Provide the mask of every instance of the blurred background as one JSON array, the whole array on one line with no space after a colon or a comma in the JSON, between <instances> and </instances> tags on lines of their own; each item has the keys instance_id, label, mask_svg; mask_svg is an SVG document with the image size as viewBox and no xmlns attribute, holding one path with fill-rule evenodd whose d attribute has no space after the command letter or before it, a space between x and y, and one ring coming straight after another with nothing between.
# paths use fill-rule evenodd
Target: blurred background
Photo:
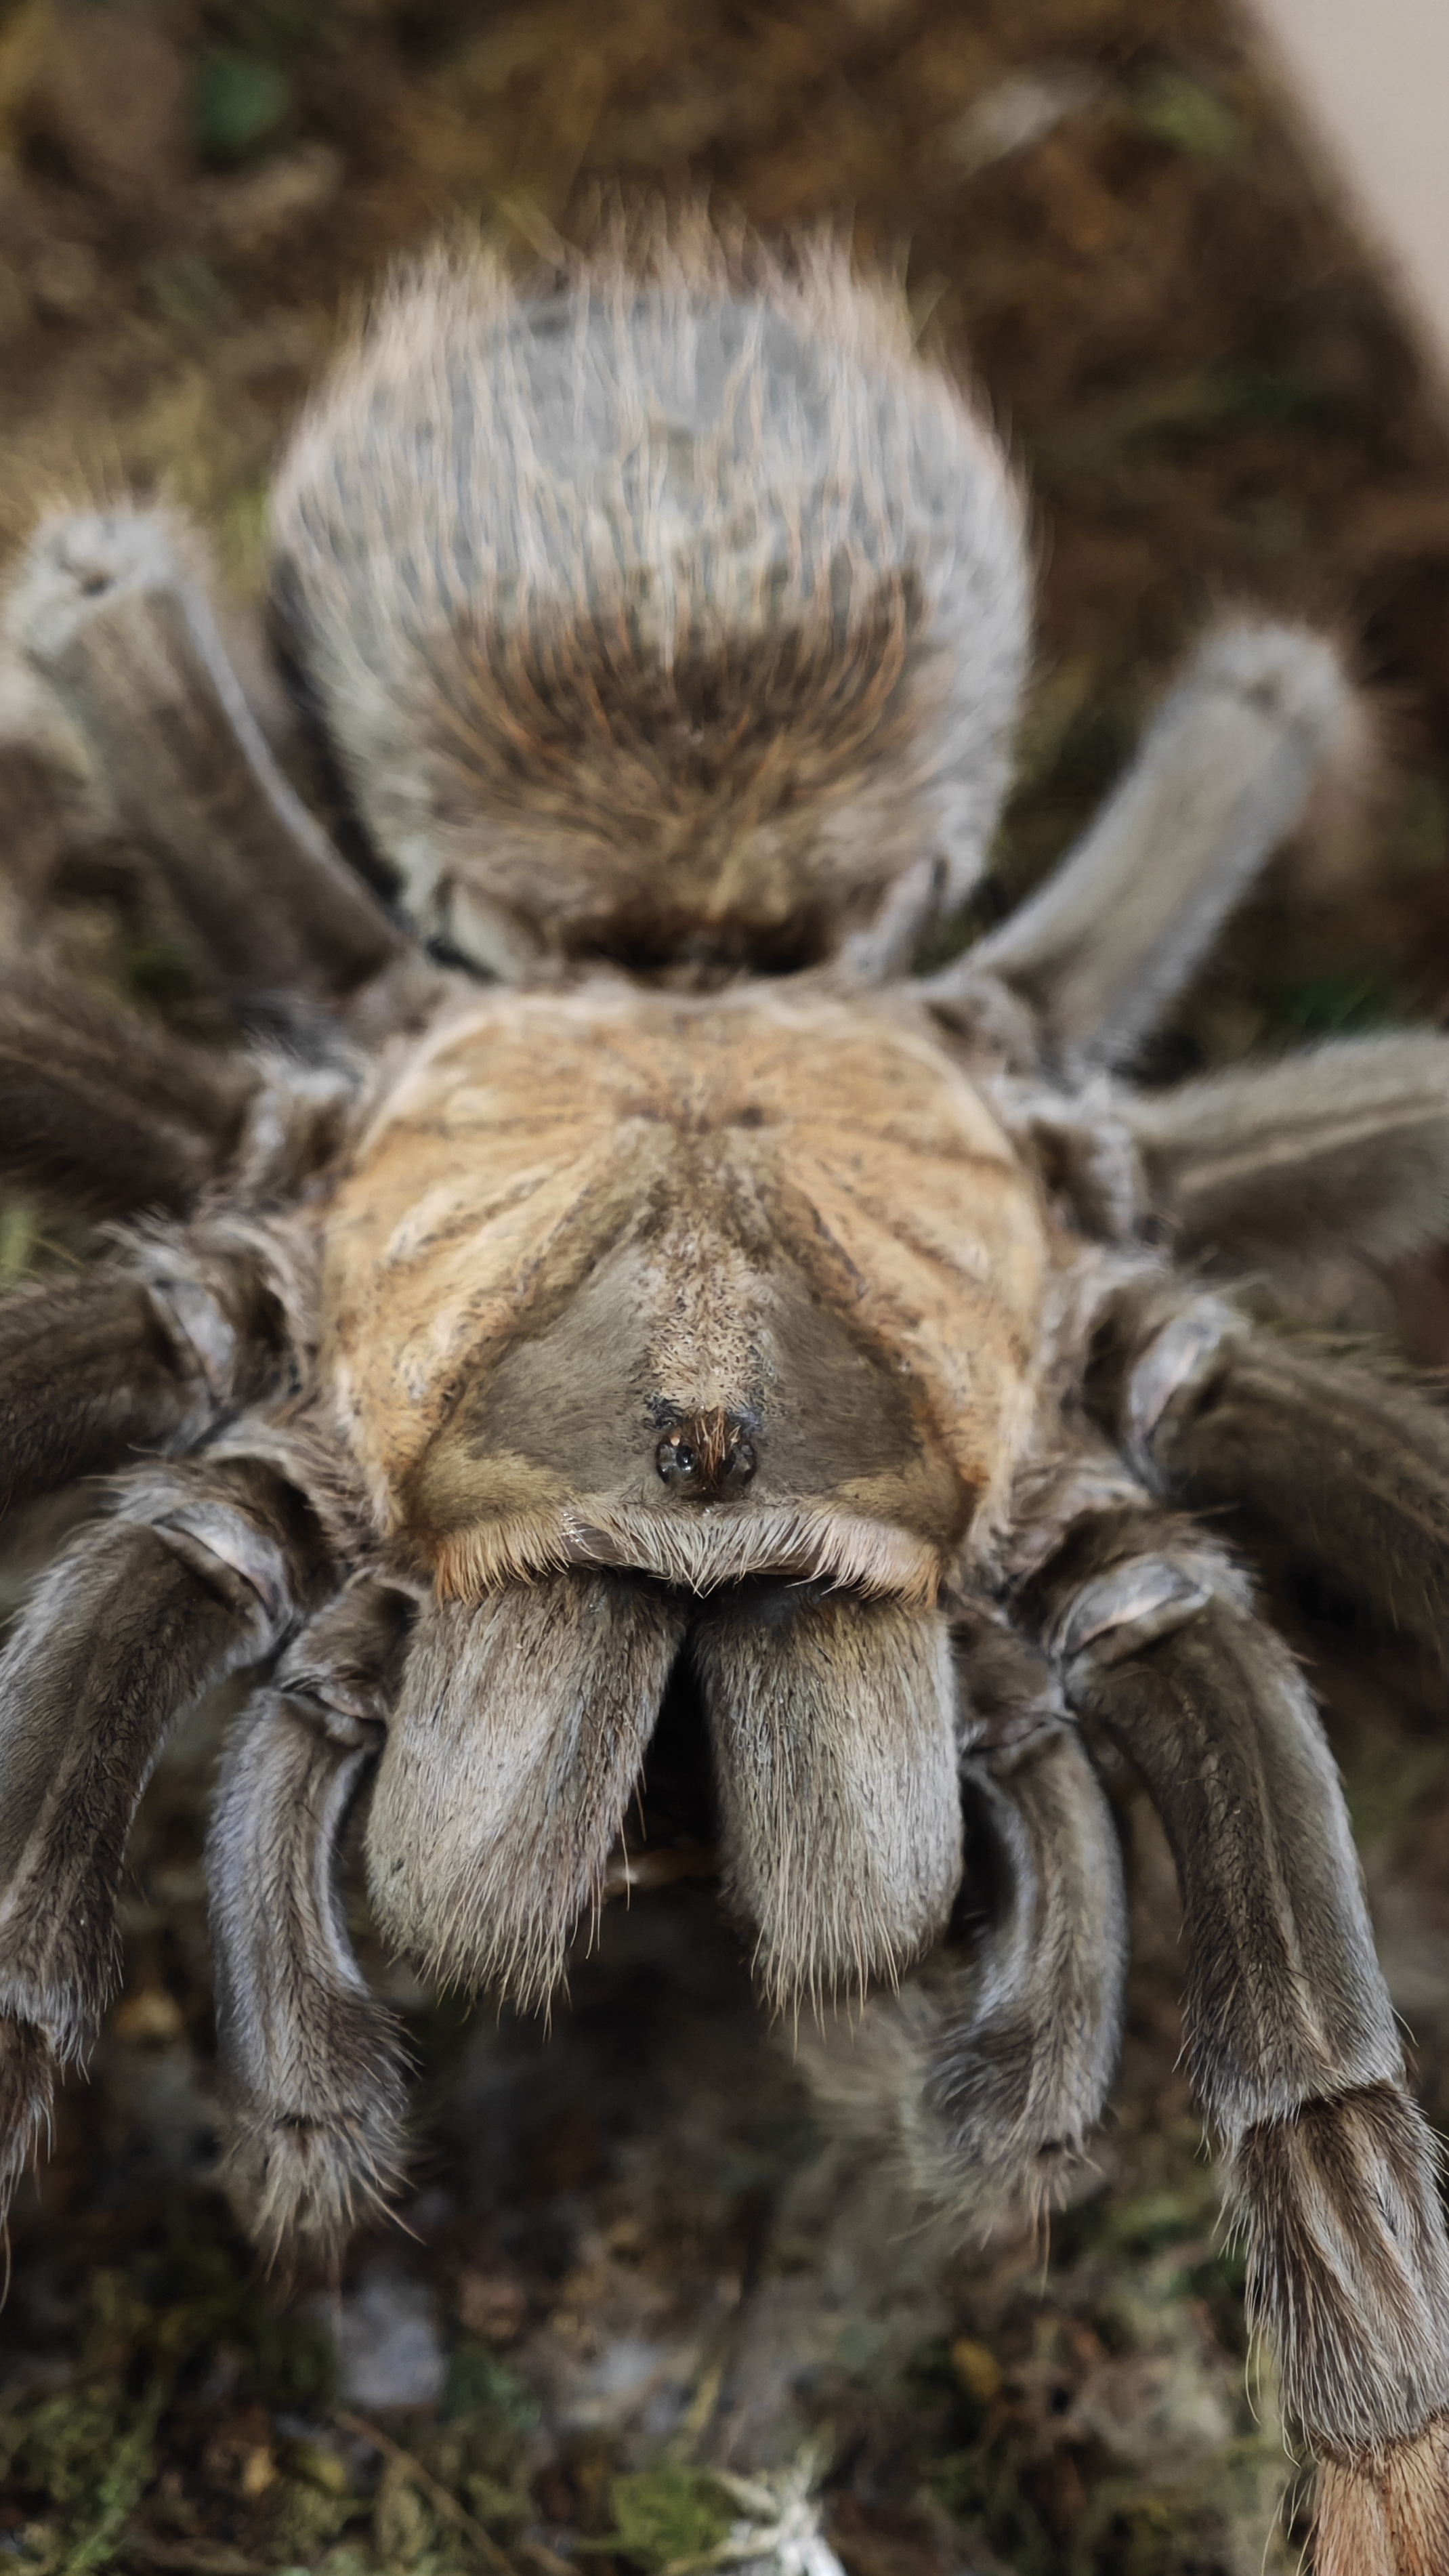
<instances>
[{"instance_id":1,"label":"blurred background","mask_svg":"<svg viewBox=\"0 0 1449 2576\"><path fill-rule=\"evenodd\" d=\"M76 492L164 494L197 516L242 623L264 599L268 473L348 302L396 251L453 217L546 249L600 178L705 182L767 227L845 215L863 256L899 263L920 329L973 368L1033 495L1040 590L1037 670L1007 824L965 936L1006 909L1055 858L1121 768L1174 660L1219 602L1255 602L1323 623L1342 639L1367 693L1363 778L1286 851L1151 1054L1156 1079L1326 1034L1449 1017L1449 429L1433 339L1432 226L1395 210L1393 96L1437 97L1406 0L1373 13L1390 149L1344 193L1333 172L1369 76L1313 71L1313 19L1284 0L1283 52L1212 0L527 0L14 0L0 12L0 546ZM61 2102L51 2164L18 2202L0 2344L0 2563L33 2570L388 2571L684 2576L709 2564L740 2509L720 2471L810 2474L846 2576L1253 2576L1295 2566L1305 2526L1268 2375L1245 2355L1240 2278L1177 2057L1177 1903L1160 1836L1121 1783L1138 1945L1125 2062L1096 2169L1049 2239L959 2256L912 2221L876 2151L821 2124L787 2046L755 2017L738 1948L697 1888L614 1909L552 2030L433 2004L360 1942L411 2029L419 2071L417 2168L405 2228L361 2243L340 2286L259 2281L215 2188L200 1818L227 1706L209 1705L174 1741L146 1801L126 1900L127 1985L90 2072ZM1449 1754L1440 1681L1241 1533L1330 1712L1388 1969L1431 2118L1449 2125ZM227 1017L137 852L82 828L31 751L21 695L0 666L0 910L5 934L198 1037L225 1040ZM1430 1366L1449 1362L1449 1268L1432 1256L1360 1291ZM90 1257L92 1240L51 1208L0 1204L3 1281ZM70 1497L22 1527L3 1568L8 1605L85 1504Z\"/></svg>"}]
</instances>

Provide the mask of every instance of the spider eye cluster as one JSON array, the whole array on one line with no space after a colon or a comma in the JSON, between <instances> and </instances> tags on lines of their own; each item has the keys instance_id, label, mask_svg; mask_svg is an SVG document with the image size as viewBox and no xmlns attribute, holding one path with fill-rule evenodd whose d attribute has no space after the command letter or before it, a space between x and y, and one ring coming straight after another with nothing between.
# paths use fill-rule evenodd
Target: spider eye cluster
<instances>
[{"instance_id":1,"label":"spider eye cluster","mask_svg":"<svg viewBox=\"0 0 1449 2576\"><path fill-rule=\"evenodd\" d=\"M739 1425L726 1421L708 1419L674 1428L660 1440L654 1457L660 1480L680 1495L705 1498L742 1490L752 1479L758 1466L754 1445Z\"/></svg>"}]
</instances>

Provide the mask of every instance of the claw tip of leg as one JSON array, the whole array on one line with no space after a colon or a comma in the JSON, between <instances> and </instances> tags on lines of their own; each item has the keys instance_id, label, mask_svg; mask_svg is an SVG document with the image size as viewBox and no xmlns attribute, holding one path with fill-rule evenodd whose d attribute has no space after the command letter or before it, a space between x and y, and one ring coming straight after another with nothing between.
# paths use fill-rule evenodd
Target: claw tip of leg
<instances>
[{"instance_id":1,"label":"claw tip of leg","mask_svg":"<svg viewBox=\"0 0 1449 2576\"><path fill-rule=\"evenodd\" d=\"M1449 2576L1449 2417L1435 2417L1418 2436L1348 2460L1328 2458L1320 2464L1315 2525L1314 2576Z\"/></svg>"}]
</instances>

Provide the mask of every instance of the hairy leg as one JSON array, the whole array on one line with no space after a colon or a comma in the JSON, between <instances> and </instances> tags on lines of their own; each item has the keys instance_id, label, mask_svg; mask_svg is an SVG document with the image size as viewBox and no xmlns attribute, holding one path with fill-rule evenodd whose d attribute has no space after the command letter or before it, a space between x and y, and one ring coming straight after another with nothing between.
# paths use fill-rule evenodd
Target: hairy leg
<instances>
[{"instance_id":1,"label":"hairy leg","mask_svg":"<svg viewBox=\"0 0 1449 2576\"><path fill-rule=\"evenodd\" d=\"M946 1622L938 1613L799 1584L780 1584L721 1598L699 1614L692 1641L714 1748L726 1860L725 1893L758 1933L756 1967L771 2002L787 2007L898 1974L944 1926L961 1879L961 1826L956 1744L956 1694Z\"/></svg>"},{"instance_id":2,"label":"hairy leg","mask_svg":"<svg viewBox=\"0 0 1449 2576\"><path fill-rule=\"evenodd\" d=\"M897 1996L873 1999L859 2029L810 2052L820 2089L881 2134L921 2197L981 2235L1000 2221L1041 2214L1080 2160L1101 2115L1120 2046L1127 1930L1120 1852L1111 1812L1048 1665L992 1614L980 1613L954 1630L962 1677L966 1866L956 1921L942 1946Z\"/></svg>"},{"instance_id":3,"label":"hairy leg","mask_svg":"<svg viewBox=\"0 0 1449 2576\"><path fill-rule=\"evenodd\" d=\"M41 1581L0 1659L0 2103L10 2123L0 2142L0 2191L7 2197L47 2108L55 2065L83 2052L114 1989L120 1955L114 1908L131 1818L168 1727L219 1680L268 1652L327 1587L326 1552L306 1504L267 1467L238 1463L147 1470L129 1481L118 1519L87 1532Z\"/></svg>"},{"instance_id":4,"label":"hairy leg","mask_svg":"<svg viewBox=\"0 0 1449 2576\"><path fill-rule=\"evenodd\" d=\"M130 1463L136 1451L165 1452L190 1448L228 1412L273 1390L287 1366L282 1311L260 1250L213 1227L168 1244L158 1237L138 1248L134 1269L111 1265L77 1277L43 1281L0 1304L0 1516L37 1495Z\"/></svg>"},{"instance_id":5,"label":"hairy leg","mask_svg":"<svg viewBox=\"0 0 1449 2576\"><path fill-rule=\"evenodd\" d=\"M337 1841L362 1775L376 1756L401 1673L411 1606L400 1594L363 1580L316 1617L285 1656L273 1686L257 1696L232 1733L223 1764L207 1852L226 2144L224 2174L239 2217L269 2260L336 2262L361 2217L384 2208L403 2171L404 2086L397 2026L367 1989L352 1952L334 1879Z\"/></svg>"},{"instance_id":6,"label":"hairy leg","mask_svg":"<svg viewBox=\"0 0 1449 2576\"><path fill-rule=\"evenodd\" d=\"M225 653L206 598L180 561L163 517L117 510L66 514L43 523L21 565L8 602L10 631L82 735L118 820L155 859L218 969L242 996L290 991L326 1004L343 1000L406 959L407 943L303 806L272 759Z\"/></svg>"},{"instance_id":7,"label":"hairy leg","mask_svg":"<svg viewBox=\"0 0 1449 2576\"><path fill-rule=\"evenodd\" d=\"M1140 1772L1165 1822L1182 1890L1188 1958L1187 2049L1196 2089L1228 2153L1229 2201L1247 2237L1250 2317L1276 2344L1287 2405L1329 2467L1319 2499L1319 2568L1369 2576L1442 2576L1449 2563L1449 2261L1432 2137L1407 2091L1393 2010L1377 1962L1341 1790L1310 1699L1291 1657L1247 1607L1243 1582L1217 1550L1148 1510L1123 1509L1084 1520L1025 1590L1022 1604L1054 1654L1070 1704L1102 1725ZM1423 2550L1403 2537L1417 2513L1427 2536Z\"/></svg>"},{"instance_id":8,"label":"hairy leg","mask_svg":"<svg viewBox=\"0 0 1449 2576\"><path fill-rule=\"evenodd\" d=\"M1147 1200L1189 1252L1205 1251L1218 1268L1349 1249L1387 1260L1441 1235L1449 1208L1449 1037L1425 1031L1340 1042L1297 1053L1281 1063L1237 1068L1157 1094L1129 1095L1119 1105L1143 1164Z\"/></svg>"},{"instance_id":9,"label":"hairy leg","mask_svg":"<svg viewBox=\"0 0 1449 2576\"><path fill-rule=\"evenodd\" d=\"M1091 1401L1150 1481L1196 1505L1241 1503L1317 1559L1343 1584L1440 1654L1449 1657L1444 1608L1449 1577L1449 1419L1425 1394L1254 1328L1220 1298L1183 1299L1180 1292L1149 1285L1126 1289L1115 1299L1098 1336L1091 1377Z\"/></svg>"},{"instance_id":10,"label":"hairy leg","mask_svg":"<svg viewBox=\"0 0 1449 2576\"><path fill-rule=\"evenodd\" d=\"M601 1905L608 1858L620 1832L685 1630L683 1606L661 1588L613 1574L566 1573L492 1593L480 1603L430 1602L421 1611L372 1800L367 1836L369 1884L380 1929L430 1975L471 1988L494 1984L526 2004L543 2004L563 1974L567 1948L582 1918Z\"/></svg>"},{"instance_id":11,"label":"hairy leg","mask_svg":"<svg viewBox=\"0 0 1449 2576\"><path fill-rule=\"evenodd\" d=\"M214 1414L214 1399L194 1356L141 1280L110 1270L39 1285L0 1305L0 1516L42 1493L121 1465L135 1451L189 1446L205 1431Z\"/></svg>"},{"instance_id":12,"label":"hairy leg","mask_svg":"<svg viewBox=\"0 0 1449 2576\"><path fill-rule=\"evenodd\" d=\"M919 947L939 916L946 885L946 864L939 857L929 856L914 863L893 883L869 927L850 936L844 944L838 969L848 989L853 985L878 986L910 974Z\"/></svg>"},{"instance_id":13,"label":"hairy leg","mask_svg":"<svg viewBox=\"0 0 1449 2576\"><path fill-rule=\"evenodd\" d=\"M962 1770L968 1822L966 1901L972 1898L973 1865L981 1874L986 1907L968 1964L954 1979L955 1995L940 1994L941 2022L930 2070L929 2091L959 2203L989 2205L1010 2195L1040 2209L1079 2159L1103 2108L1120 2049L1128 1924L1119 1843L1107 1801L1050 1674L1020 1638L982 1621L961 1645L972 1741Z\"/></svg>"},{"instance_id":14,"label":"hairy leg","mask_svg":"<svg viewBox=\"0 0 1449 2576\"><path fill-rule=\"evenodd\" d=\"M917 988L949 1010L957 991L995 978L1035 1006L1049 1047L1069 1057L1105 1065L1125 1062L1168 1007L1277 843L1297 824L1316 776L1349 734L1351 701L1331 647L1306 631L1269 624L1235 623L1208 636L1153 722L1132 767L1084 839L1034 897L958 964Z\"/></svg>"},{"instance_id":15,"label":"hairy leg","mask_svg":"<svg viewBox=\"0 0 1449 2576\"><path fill-rule=\"evenodd\" d=\"M348 1069L305 1067L284 1057L223 1056L188 1046L136 1018L108 1010L65 978L0 969L0 1174L78 1205L96 1217L183 1213L220 1183L238 1195L265 1201L294 1194L335 1150L357 1083Z\"/></svg>"},{"instance_id":16,"label":"hairy leg","mask_svg":"<svg viewBox=\"0 0 1449 2576\"><path fill-rule=\"evenodd\" d=\"M175 1213L187 1209L240 1149L264 1080L259 1068L240 1057L219 1056L184 1044L134 1017L110 1011L67 979L0 968L0 1176L57 1193L98 1216L119 1216L145 1207Z\"/></svg>"}]
</instances>

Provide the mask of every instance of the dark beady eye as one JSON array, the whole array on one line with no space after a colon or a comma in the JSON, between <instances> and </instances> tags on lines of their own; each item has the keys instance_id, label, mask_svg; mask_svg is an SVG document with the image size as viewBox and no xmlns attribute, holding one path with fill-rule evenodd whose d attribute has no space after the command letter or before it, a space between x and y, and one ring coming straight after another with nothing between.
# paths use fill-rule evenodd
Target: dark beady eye
<instances>
[{"instance_id":1,"label":"dark beady eye","mask_svg":"<svg viewBox=\"0 0 1449 2576\"><path fill-rule=\"evenodd\" d=\"M657 1471L666 1483L684 1486L699 1482L700 1464L696 1449L680 1435L674 1434L661 1441L656 1454Z\"/></svg>"},{"instance_id":2,"label":"dark beady eye","mask_svg":"<svg viewBox=\"0 0 1449 2576\"><path fill-rule=\"evenodd\" d=\"M680 1494L709 1497L744 1488L753 1476L757 1465L755 1449L739 1422L724 1414L710 1414L680 1425L661 1438L655 1453L657 1471L663 1481Z\"/></svg>"}]
</instances>

